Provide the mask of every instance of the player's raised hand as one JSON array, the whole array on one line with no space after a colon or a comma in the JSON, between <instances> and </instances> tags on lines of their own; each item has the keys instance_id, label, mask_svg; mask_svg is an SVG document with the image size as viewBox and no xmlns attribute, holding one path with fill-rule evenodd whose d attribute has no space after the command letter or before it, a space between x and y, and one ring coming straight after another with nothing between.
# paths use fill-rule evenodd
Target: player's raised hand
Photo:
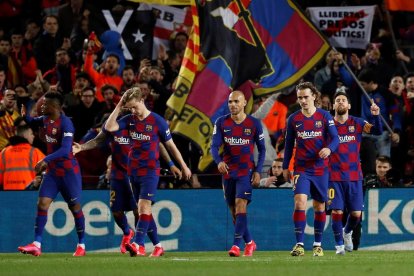
<instances>
[{"instance_id":1,"label":"player's raised hand","mask_svg":"<svg viewBox=\"0 0 414 276\"><path fill-rule=\"evenodd\" d=\"M223 161L221 161L218 165L218 169L221 174L228 174L228 170L229 168L227 164Z\"/></svg>"},{"instance_id":2,"label":"player's raised hand","mask_svg":"<svg viewBox=\"0 0 414 276\"><path fill-rule=\"evenodd\" d=\"M379 115L380 113L380 109L373 101L372 104L370 108L372 116L373 115Z\"/></svg>"},{"instance_id":3,"label":"player's raised hand","mask_svg":"<svg viewBox=\"0 0 414 276\"><path fill-rule=\"evenodd\" d=\"M181 179L185 180L189 180L190 179L192 174L190 169L186 166L182 168L182 175Z\"/></svg>"},{"instance_id":4,"label":"player's raised hand","mask_svg":"<svg viewBox=\"0 0 414 276\"><path fill-rule=\"evenodd\" d=\"M178 167L174 165L170 167L170 170L174 177L175 178L181 179L182 177L182 173Z\"/></svg>"},{"instance_id":5,"label":"player's raised hand","mask_svg":"<svg viewBox=\"0 0 414 276\"><path fill-rule=\"evenodd\" d=\"M79 143L73 142L72 149L73 154L75 155L80 152L82 151L82 147Z\"/></svg>"},{"instance_id":6,"label":"player's raised hand","mask_svg":"<svg viewBox=\"0 0 414 276\"><path fill-rule=\"evenodd\" d=\"M258 172L254 172L252 175L251 182L254 187L255 187L259 186L260 180L260 173Z\"/></svg>"},{"instance_id":7,"label":"player's raised hand","mask_svg":"<svg viewBox=\"0 0 414 276\"><path fill-rule=\"evenodd\" d=\"M319 157L323 159L327 158L331 154L331 150L328 148L322 148L320 152L319 153Z\"/></svg>"},{"instance_id":8,"label":"player's raised hand","mask_svg":"<svg viewBox=\"0 0 414 276\"><path fill-rule=\"evenodd\" d=\"M42 160L40 161L36 164L35 169L36 174L39 174L46 170L48 165L45 161Z\"/></svg>"}]
</instances>

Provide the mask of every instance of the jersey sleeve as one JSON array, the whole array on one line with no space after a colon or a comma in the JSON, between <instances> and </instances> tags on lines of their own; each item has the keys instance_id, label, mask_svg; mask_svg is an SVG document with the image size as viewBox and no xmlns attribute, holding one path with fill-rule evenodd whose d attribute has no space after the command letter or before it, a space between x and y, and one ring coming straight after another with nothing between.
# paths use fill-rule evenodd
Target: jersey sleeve
<instances>
[{"instance_id":1,"label":"jersey sleeve","mask_svg":"<svg viewBox=\"0 0 414 276\"><path fill-rule=\"evenodd\" d=\"M255 171L261 173L263 168L263 163L264 165L266 151L265 146L265 140L263 132L263 129L260 121L256 119L255 121L256 129L255 138L254 136L255 141L258 151L258 158L256 166Z\"/></svg>"},{"instance_id":2,"label":"jersey sleeve","mask_svg":"<svg viewBox=\"0 0 414 276\"><path fill-rule=\"evenodd\" d=\"M119 124L119 129L127 129L128 127L128 125L130 121L131 115L129 114L124 116L118 120L117 119L118 126ZM107 131L106 128L105 130Z\"/></svg>"},{"instance_id":3,"label":"jersey sleeve","mask_svg":"<svg viewBox=\"0 0 414 276\"><path fill-rule=\"evenodd\" d=\"M44 161L48 163L56 159L61 158L68 158L70 155L72 151L72 147L74 134L74 127L72 123L69 118L65 117L63 118L61 123L62 139L60 148L51 154L45 157Z\"/></svg>"},{"instance_id":4,"label":"jersey sleeve","mask_svg":"<svg viewBox=\"0 0 414 276\"><path fill-rule=\"evenodd\" d=\"M331 154L334 150L335 152L339 145L339 138L336 126L332 117L327 111L325 114L325 118L327 122L327 130L329 138L330 143L326 146L331 150Z\"/></svg>"},{"instance_id":5,"label":"jersey sleeve","mask_svg":"<svg viewBox=\"0 0 414 276\"><path fill-rule=\"evenodd\" d=\"M172 139L171 133L169 127L167 123L161 116L157 116L156 119L157 117L156 121L158 126L159 132L158 134L160 138L160 141L164 143L165 142L170 141L168 140Z\"/></svg>"},{"instance_id":6,"label":"jersey sleeve","mask_svg":"<svg viewBox=\"0 0 414 276\"><path fill-rule=\"evenodd\" d=\"M216 164L219 164L222 160L219 153L219 149L223 142L223 138L222 136L221 129L222 117L221 117L217 119L214 125L212 140L211 149L211 153L214 160Z\"/></svg>"}]
</instances>

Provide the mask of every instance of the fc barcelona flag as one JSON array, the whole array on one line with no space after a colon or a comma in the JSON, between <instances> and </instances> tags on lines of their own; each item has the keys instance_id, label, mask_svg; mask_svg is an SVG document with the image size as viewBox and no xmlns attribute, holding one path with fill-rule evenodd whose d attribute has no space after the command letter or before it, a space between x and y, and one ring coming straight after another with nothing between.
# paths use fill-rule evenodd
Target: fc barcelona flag
<instances>
[{"instance_id":1,"label":"fc barcelona flag","mask_svg":"<svg viewBox=\"0 0 414 276\"><path fill-rule=\"evenodd\" d=\"M294 4L291 0L218 0L214 1L192 0L193 30L185 54L174 94L168 101L168 106L177 114L171 125L172 131L187 137L200 146L203 156L198 168L203 170L210 164L209 151L214 122L218 117L228 113L227 100L230 92L243 86L250 80L256 84L253 92L257 95L263 95L291 85L297 81L321 59L329 48L328 44L319 32Z\"/></svg>"}]
</instances>

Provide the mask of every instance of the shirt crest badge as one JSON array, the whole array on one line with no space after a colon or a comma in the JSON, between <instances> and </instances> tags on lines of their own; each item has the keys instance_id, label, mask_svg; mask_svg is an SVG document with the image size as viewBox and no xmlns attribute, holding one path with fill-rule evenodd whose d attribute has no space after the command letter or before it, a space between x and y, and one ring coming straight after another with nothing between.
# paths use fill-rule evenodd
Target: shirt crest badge
<instances>
[{"instance_id":1,"label":"shirt crest badge","mask_svg":"<svg viewBox=\"0 0 414 276\"><path fill-rule=\"evenodd\" d=\"M251 129L244 129L244 134L247 135L251 135Z\"/></svg>"},{"instance_id":2,"label":"shirt crest badge","mask_svg":"<svg viewBox=\"0 0 414 276\"><path fill-rule=\"evenodd\" d=\"M317 128L321 128L322 126L322 121L316 121L315 124L316 129Z\"/></svg>"},{"instance_id":3,"label":"shirt crest badge","mask_svg":"<svg viewBox=\"0 0 414 276\"><path fill-rule=\"evenodd\" d=\"M146 131L152 131L153 127L152 125L146 125L145 128Z\"/></svg>"},{"instance_id":4,"label":"shirt crest badge","mask_svg":"<svg viewBox=\"0 0 414 276\"><path fill-rule=\"evenodd\" d=\"M348 129L348 131L352 133L355 132L355 126L349 126Z\"/></svg>"}]
</instances>

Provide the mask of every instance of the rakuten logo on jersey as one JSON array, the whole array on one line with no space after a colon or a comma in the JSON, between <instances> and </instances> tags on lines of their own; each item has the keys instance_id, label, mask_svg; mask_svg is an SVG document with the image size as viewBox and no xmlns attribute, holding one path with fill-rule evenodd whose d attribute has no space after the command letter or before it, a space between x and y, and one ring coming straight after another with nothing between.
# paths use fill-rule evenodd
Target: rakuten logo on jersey
<instances>
[{"instance_id":1,"label":"rakuten logo on jersey","mask_svg":"<svg viewBox=\"0 0 414 276\"><path fill-rule=\"evenodd\" d=\"M355 136L343 135L338 137L340 138L339 139L340 143L345 143L349 142L354 141L356 140Z\"/></svg>"},{"instance_id":2,"label":"rakuten logo on jersey","mask_svg":"<svg viewBox=\"0 0 414 276\"><path fill-rule=\"evenodd\" d=\"M224 141L230 145L245 145L250 143L250 140L246 139L230 137L231 138L224 137Z\"/></svg>"},{"instance_id":3,"label":"rakuten logo on jersey","mask_svg":"<svg viewBox=\"0 0 414 276\"><path fill-rule=\"evenodd\" d=\"M57 139L54 138L47 135L45 135L46 141L48 143L57 143Z\"/></svg>"},{"instance_id":4,"label":"rakuten logo on jersey","mask_svg":"<svg viewBox=\"0 0 414 276\"><path fill-rule=\"evenodd\" d=\"M298 131L297 134L298 137L304 139L309 139L319 137L323 136L322 135L322 131Z\"/></svg>"},{"instance_id":5,"label":"rakuten logo on jersey","mask_svg":"<svg viewBox=\"0 0 414 276\"><path fill-rule=\"evenodd\" d=\"M131 138L135 140L148 141L150 140L150 136L142 134L143 133L131 132L130 131Z\"/></svg>"},{"instance_id":6,"label":"rakuten logo on jersey","mask_svg":"<svg viewBox=\"0 0 414 276\"><path fill-rule=\"evenodd\" d=\"M128 145L130 143L129 138L125 137L120 137L114 136L114 141L118 143L119 144Z\"/></svg>"}]
</instances>

